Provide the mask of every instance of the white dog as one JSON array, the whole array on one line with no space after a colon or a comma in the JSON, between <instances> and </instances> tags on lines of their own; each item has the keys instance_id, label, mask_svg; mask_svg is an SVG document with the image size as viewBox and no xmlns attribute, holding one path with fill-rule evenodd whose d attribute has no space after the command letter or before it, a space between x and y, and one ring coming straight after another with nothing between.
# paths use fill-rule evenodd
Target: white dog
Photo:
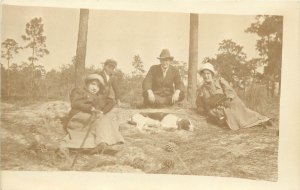
<instances>
[{"instance_id":1,"label":"white dog","mask_svg":"<svg viewBox=\"0 0 300 190\"><path fill-rule=\"evenodd\" d=\"M130 120L128 121L132 124L136 124L137 128L141 131L142 131L148 127L157 127L161 128L165 130L182 130L193 131L194 127L190 121L189 120L180 118L175 115L166 113L159 112L155 112L151 113L152 112L148 113L137 113L131 116Z\"/></svg>"}]
</instances>

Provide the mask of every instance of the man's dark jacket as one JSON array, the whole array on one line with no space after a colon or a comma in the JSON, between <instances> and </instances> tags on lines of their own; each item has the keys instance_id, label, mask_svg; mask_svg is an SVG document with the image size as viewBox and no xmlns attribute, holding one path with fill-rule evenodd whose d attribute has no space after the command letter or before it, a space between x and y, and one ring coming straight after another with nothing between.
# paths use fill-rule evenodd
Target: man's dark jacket
<instances>
[{"instance_id":1,"label":"man's dark jacket","mask_svg":"<svg viewBox=\"0 0 300 190\"><path fill-rule=\"evenodd\" d=\"M109 80L108 81L105 73L103 69L102 71L96 73L102 76L104 80L105 84L103 89L100 89L100 94L107 95L105 96L109 96L111 95L110 93L111 89L113 89L114 95L115 96L114 99L120 99L120 95L118 87L118 83L117 79L114 75L110 76Z\"/></svg>"},{"instance_id":2,"label":"man's dark jacket","mask_svg":"<svg viewBox=\"0 0 300 190\"><path fill-rule=\"evenodd\" d=\"M184 92L184 86L179 72L178 69L171 65L169 67L166 74L165 79L163 76L163 71L161 65L153 65L149 70L143 82L143 88L144 92L150 89L156 94L162 96L169 96L173 94L174 92L174 87L176 91L177 89Z\"/></svg>"}]
</instances>

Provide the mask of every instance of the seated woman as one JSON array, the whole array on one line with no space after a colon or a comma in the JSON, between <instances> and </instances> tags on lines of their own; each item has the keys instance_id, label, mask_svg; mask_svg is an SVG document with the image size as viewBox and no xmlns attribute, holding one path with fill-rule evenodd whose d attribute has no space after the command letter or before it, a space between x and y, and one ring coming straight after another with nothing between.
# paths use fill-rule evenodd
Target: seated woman
<instances>
[{"instance_id":1,"label":"seated woman","mask_svg":"<svg viewBox=\"0 0 300 190\"><path fill-rule=\"evenodd\" d=\"M226 80L216 75L213 65L209 63L205 63L199 71L199 73L203 79L203 83L198 90L197 100L196 101L197 109L200 114L205 114L219 123L220 125L227 124L229 128L233 130L237 130L241 128L246 128L254 126L261 124L271 124L270 118L262 115L246 107Z\"/></svg>"},{"instance_id":2,"label":"seated woman","mask_svg":"<svg viewBox=\"0 0 300 190\"><path fill-rule=\"evenodd\" d=\"M124 140L118 129L118 124L112 120L112 118L109 113L115 105L114 101L106 96L98 94L99 91L102 87L103 89L104 81L101 75L95 74L90 74L85 80L85 88L77 88L73 89L70 96L71 104L71 110L69 113L69 119L66 128L68 134L61 143L61 150L65 154L69 148L76 148L92 149L94 153L103 152L104 149L109 150L109 146L119 143L123 143ZM83 146L82 143L87 133L89 133ZM92 129L88 132L89 126Z\"/></svg>"}]
</instances>

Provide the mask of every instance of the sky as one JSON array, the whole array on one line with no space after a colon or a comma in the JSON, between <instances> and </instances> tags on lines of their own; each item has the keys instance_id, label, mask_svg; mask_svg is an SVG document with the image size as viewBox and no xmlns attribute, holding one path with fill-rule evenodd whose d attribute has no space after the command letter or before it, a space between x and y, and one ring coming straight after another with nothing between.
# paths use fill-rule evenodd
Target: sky
<instances>
[{"instance_id":1,"label":"sky","mask_svg":"<svg viewBox=\"0 0 300 190\"><path fill-rule=\"evenodd\" d=\"M151 65L159 63L158 57L162 49L168 48L176 60L181 61L188 62L189 38L189 14L185 13L155 12L122 11L102 10L90 10L89 17L88 36L86 58L86 67L93 66L96 68L101 68L101 63L110 58L115 59L118 63L118 68L125 73L130 73L133 71L132 62L134 55L139 54L147 71ZM7 38L13 38L21 45L26 45L20 36L25 33L25 24L35 17L41 17L44 25L44 34L47 38L46 43L50 54L45 56L39 60L39 64L45 65L46 70L57 69L64 64L72 64L72 58L76 53L76 49L79 19L79 9L67 8L53 8L12 6L4 5L2 10L1 37L2 42ZM225 39L231 39L242 46L249 59L258 57L258 53L255 49L256 40L259 38L253 34L243 32L254 20L255 15L235 15L199 14L198 53L198 57L199 65L205 57L214 57L217 52L219 43ZM29 50L24 50L14 57L13 62L19 64L26 60L30 54ZM1 58L1 63L6 67L6 61Z\"/></svg>"}]
</instances>

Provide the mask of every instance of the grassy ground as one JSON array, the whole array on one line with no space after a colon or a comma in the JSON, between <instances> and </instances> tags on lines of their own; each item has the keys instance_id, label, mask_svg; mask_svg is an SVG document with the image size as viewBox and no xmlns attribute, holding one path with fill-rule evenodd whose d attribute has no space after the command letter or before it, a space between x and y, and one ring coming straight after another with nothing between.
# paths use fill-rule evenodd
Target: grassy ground
<instances>
[{"instance_id":1,"label":"grassy ground","mask_svg":"<svg viewBox=\"0 0 300 190\"><path fill-rule=\"evenodd\" d=\"M206 122L206 119L196 114L193 110L176 108L165 110L156 110L174 113L181 117L189 118L195 124L195 132L181 131L168 132L157 129L150 129L141 134L136 127L127 123L129 116L142 110L123 108L114 108L115 118L120 124L120 130L125 139L126 144L116 147L120 150L115 156L101 155L88 155L80 154L78 161L73 170L111 172L128 172L197 175L233 177L273 181L277 181L278 129L279 107L277 101L271 100L264 108L266 116L275 117L275 125L267 128L257 127L236 131L231 131L225 128L221 128ZM60 101L51 101L42 103L20 104L1 103L1 169L6 170L40 170L45 171L66 170L70 164L64 159L58 157L55 151L65 134L60 119L68 112L69 103ZM171 152L166 149L166 145L174 146ZM74 152L70 156L74 158Z\"/></svg>"}]
</instances>

